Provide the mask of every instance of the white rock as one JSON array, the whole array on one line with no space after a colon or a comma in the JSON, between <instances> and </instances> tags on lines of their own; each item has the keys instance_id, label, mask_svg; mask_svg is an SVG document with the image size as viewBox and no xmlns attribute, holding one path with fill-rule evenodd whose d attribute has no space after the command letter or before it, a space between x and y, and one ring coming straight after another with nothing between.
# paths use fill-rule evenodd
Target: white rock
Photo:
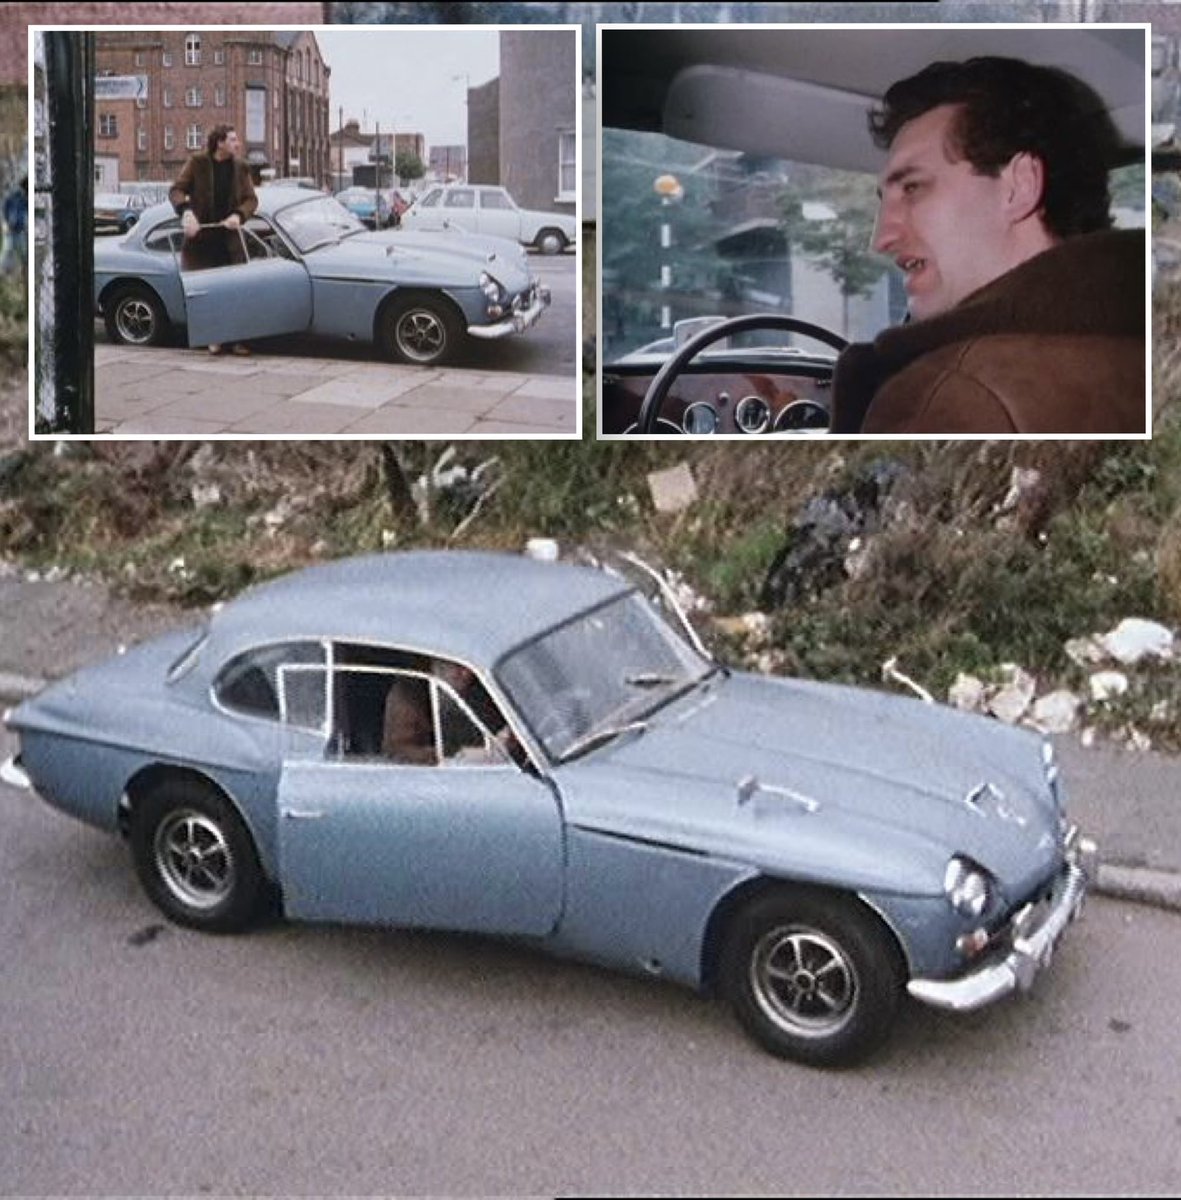
<instances>
[{"instance_id":1,"label":"white rock","mask_svg":"<svg viewBox=\"0 0 1181 1200\"><path fill-rule=\"evenodd\" d=\"M655 509L663 513L673 513L685 510L697 500L697 487L691 469L687 463L681 463L674 467L666 470L649 473L647 480Z\"/></svg>"},{"instance_id":2,"label":"white rock","mask_svg":"<svg viewBox=\"0 0 1181 1200\"><path fill-rule=\"evenodd\" d=\"M1107 657L1107 653L1097 637L1092 636L1072 639L1066 642L1064 648L1066 654L1076 664L1083 667L1095 666L1103 662Z\"/></svg>"},{"instance_id":3,"label":"white rock","mask_svg":"<svg viewBox=\"0 0 1181 1200\"><path fill-rule=\"evenodd\" d=\"M1018 723L1028 710L1033 696L1022 688L1015 686L1006 686L997 691L988 701L987 711L1005 723L1010 725Z\"/></svg>"},{"instance_id":4,"label":"white rock","mask_svg":"<svg viewBox=\"0 0 1181 1200\"><path fill-rule=\"evenodd\" d=\"M1089 687L1092 700L1100 703L1105 702L1127 693L1129 686L1128 677L1121 672L1115 671L1101 671L1092 675L1089 680Z\"/></svg>"},{"instance_id":5,"label":"white rock","mask_svg":"<svg viewBox=\"0 0 1181 1200\"><path fill-rule=\"evenodd\" d=\"M979 678L961 672L949 689L948 702L955 708L971 712L980 712L985 708L986 686Z\"/></svg>"},{"instance_id":6,"label":"white rock","mask_svg":"<svg viewBox=\"0 0 1181 1200\"><path fill-rule=\"evenodd\" d=\"M221 502L222 496L220 486L216 483L194 483L189 491L194 507L198 510L215 506Z\"/></svg>"},{"instance_id":7,"label":"white rock","mask_svg":"<svg viewBox=\"0 0 1181 1200\"><path fill-rule=\"evenodd\" d=\"M1035 703L1030 714L1030 719L1036 728L1048 734L1070 733L1075 727L1082 701L1076 694L1068 690L1058 690L1040 698Z\"/></svg>"},{"instance_id":8,"label":"white rock","mask_svg":"<svg viewBox=\"0 0 1181 1200\"><path fill-rule=\"evenodd\" d=\"M1138 618L1126 618L1117 627L1099 639L1102 646L1113 659L1125 665L1133 665L1148 657L1164 660L1172 659L1174 636L1170 630L1158 623Z\"/></svg>"}]
</instances>

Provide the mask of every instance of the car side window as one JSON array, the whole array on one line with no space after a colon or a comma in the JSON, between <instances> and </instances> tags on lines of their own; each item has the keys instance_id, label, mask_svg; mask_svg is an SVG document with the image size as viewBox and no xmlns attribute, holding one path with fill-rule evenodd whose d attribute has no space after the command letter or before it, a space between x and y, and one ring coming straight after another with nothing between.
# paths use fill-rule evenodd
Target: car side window
<instances>
[{"instance_id":1,"label":"car side window","mask_svg":"<svg viewBox=\"0 0 1181 1200\"><path fill-rule=\"evenodd\" d=\"M505 192L501 190L490 190L481 192L481 208L492 210L512 210L515 206Z\"/></svg>"},{"instance_id":2,"label":"car side window","mask_svg":"<svg viewBox=\"0 0 1181 1200\"><path fill-rule=\"evenodd\" d=\"M276 644L255 648L235 657L222 668L214 682L214 693L219 703L231 712L278 721L283 713L280 691L280 668L298 665L318 667L318 688L323 692L324 647L318 641ZM296 677L288 674L288 693L300 692L301 700L296 706L288 705L287 720L306 728L319 728L324 722L324 702L315 700L316 676L305 677L295 684Z\"/></svg>"},{"instance_id":3,"label":"car side window","mask_svg":"<svg viewBox=\"0 0 1181 1200\"><path fill-rule=\"evenodd\" d=\"M444 202L444 207L450 208L473 209L475 204L474 192L470 189L456 189L447 193Z\"/></svg>"},{"instance_id":4,"label":"car side window","mask_svg":"<svg viewBox=\"0 0 1181 1200\"><path fill-rule=\"evenodd\" d=\"M381 647L338 646L333 674L333 725L329 745L330 754L343 760L356 759L420 766L506 765L509 761L495 734L506 723L479 681L457 665Z\"/></svg>"},{"instance_id":5,"label":"car side window","mask_svg":"<svg viewBox=\"0 0 1181 1200\"><path fill-rule=\"evenodd\" d=\"M442 194L441 189L436 188L427 193L418 203L421 208L438 206Z\"/></svg>"},{"instance_id":6,"label":"car side window","mask_svg":"<svg viewBox=\"0 0 1181 1200\"><path fill-rule=\"evenodd\" d=\"M179 225L179 221L168 221L156 227L146 238L144 244L145 248L151 251L167 253L178 253L182 245L183 235Z\"/></svg>"}]
</instances>

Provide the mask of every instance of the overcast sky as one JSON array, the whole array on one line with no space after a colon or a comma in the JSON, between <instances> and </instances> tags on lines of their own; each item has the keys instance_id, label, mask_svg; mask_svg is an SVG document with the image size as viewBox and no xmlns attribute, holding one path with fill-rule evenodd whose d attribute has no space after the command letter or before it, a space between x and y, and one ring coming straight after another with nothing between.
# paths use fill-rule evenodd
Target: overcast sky
<instances>
[{"instance_id":1,"label":"overcast sky","mask_svg":"<svg viewBox=\"0 0 1181 1200\"><path fill-rule=\"evenodd\" d=\"M367 133L379 122L382 132L423 133L428 146L466 143L466 82L452 78L466 74L473 87L492 79L499 73L499 41L495 29L410 29L394 26L355 25L313 30L330 70L330 130L337 129L342 105L345 121L355 117Z\"/></svg>"}]
</instances>

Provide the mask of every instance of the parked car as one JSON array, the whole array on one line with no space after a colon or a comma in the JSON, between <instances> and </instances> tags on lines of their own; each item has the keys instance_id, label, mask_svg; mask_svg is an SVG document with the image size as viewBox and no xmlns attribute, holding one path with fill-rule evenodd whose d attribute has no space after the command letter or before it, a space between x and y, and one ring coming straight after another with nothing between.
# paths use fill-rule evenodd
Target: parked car
<instances>
[{"instance_id":1,"label":"parked car","mask_svg":"<svg viewBox=\"0 0 1181 1200\"><path fill-rule=\"evenodd\" d=\"M407 229L432 230L452 228L513 239L547 254L557 254L577 243L577 226L573 217L560 213L520 209L504 187L480 185L438 185L426 190L403 215L402 224Z\"/></svg>"},{"instance_id":2,"label":"parked car","mask_svg":"<svg viewBox=\"0 0 1181 1200\"><path fill-rule=\"evenodd\" d=\"M162 343L173 329L184 329L192 346L303 332L375 342L390 358L428 366L452 359L466 338L495 339L527 331L550 302L549 291L531 276L524 252L511 241L470 235L370 232L333 198L310 190L273 184L258 189L259 208L242 233L248 259L244 264L196 272L179 271L180 222L168 203L148 209L130 235L117 243L95 241L95 300L113 342L147 345Z\"/></svg>"},{"instance_id":3,"label":"parked car","mask_svg":"<svg viewBox=\"0 0 1181 1200\"><path fill-rule=\"evenodd\" d=\"M906 300L901 273L888 258L868 253L877 206L875 190L885 157L869 137L867 115L889 86L936 61L995 54L1068 69L1088 83L1105 103L1125 142L1125 195L1143 191L1145 108L1144 30L1093 25L1084 28L979 26L968 28L945 25L925 27L793 28L695 26L609 29L602 33L598 64L601 134L601 432L744 436L827 432L836 354L848 341L867 342L905 318Z\"/></svg>"},{"instance_id":4,"label":"parked car","mask_svg":"<svg viewBox=\"0 0 1181 1200\"><path fill-rule=\"evenodd\" d=\"M823 1066L862 1059L889 1034L905 994L949 1010L973 1010L1030 985L1082 903L1095 853L1068 823L1050 747L1032 734L938 705L846 687L732 672L710 659L670 598L652 597L621 573L498 554L431 551L361 557L313 567L245 592L195 629L169 633L56 683L6 716L20 749L3 771L70 816L125 837L146 894L173 921L205 931L244 929L275 895L287 918L471 931L522 939L543 949L724 994L749 1033L772 1053ZM422 735L409 755L403 708L416 692Z\"/></svg>"},{"instance_id":5,"label":"parked car","mask_svg":"<svg viewBox=\"0 0 1181 1200\"><path fill-rule=\"evenodd\" d=\"M336 199L370 229L385 228L392 224L392 212L387 195L371 188L359 187L351 187L336 193Z\"/></svg>"},{"instance_id":6,"label":"parked car","mask_svg":"<svg viewBox=\"0 0 1181 1200\"><path fill-rule=\"evenodd\" d=\"M94 233L126 233L135 225L147 206L144 196L138 194L96 193L94 197Z\"/></svg>"}]
</instances>

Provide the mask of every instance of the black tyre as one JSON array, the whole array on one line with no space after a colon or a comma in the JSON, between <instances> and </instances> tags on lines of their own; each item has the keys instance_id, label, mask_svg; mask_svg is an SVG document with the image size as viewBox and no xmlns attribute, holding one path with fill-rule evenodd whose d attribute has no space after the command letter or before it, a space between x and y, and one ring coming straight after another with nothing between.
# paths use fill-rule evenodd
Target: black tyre
<instances>
[{"instance_id":1,"label":"black tyre","mask_svg":"<svg viewBox=\"0 0 1181 1200\"><path fill-rule=\"evenodd\" d=\"M230 802L211 787L193 779L179 778L159 784L138 803L131 831L131 847L137 875L148 896L164 914L176 923L210 932L231 932L247 928L259 914L267 891L251 836Z\"/></svg>"},{"instance_id":2,"label":"black tyre","mask_svg":"<svg viewBox=\"0 0 1181 1200\"><path fill-rule=\"evenodd\" d=\"M874 914L853 899L816 892L786 890L763 895L740 910L731 923L720 961L720 984L740 1021L754 1040L773 1054L816 1066L849 1066L867 1057L889 1034L903 994L906 971L895 942Z\"/></svg>"},{"instance_id":3,"label":"black tyre","mask_svg":"<svg viewBox=\"0 0 1181 1200\"><path fill-rule=\"evenodd\" d=\"M119 289L103 301L103 315L108 335L112 342L135 345L160 345L169 333L169 322L163 304L152 290L142 285L129 285Z\"/></svg>"},{"instance_id":4,"label":"black tyre","mask_svg":"<svg viewBox=\"0 0 1181 1200\"><path fill-rule=\"evenodd\" d=\"M560 230L547 228L539 232L535 244L538 250L545 255L555 255L561 253L567 245L567 240Z\"/></svg>"},{"instance_id":5,"label":"black tyre","mask_svg":"<svg viewBox=\"0 0 1181 1200\"><path fill-rule=\"evenodd\" d=\"M442 362L457 351L465 331L457 312L446 300L428 295L416 295L393 301L382 315L380 337L385 354L396 361L428 366Z\"/></svg>"}]
</instances>

